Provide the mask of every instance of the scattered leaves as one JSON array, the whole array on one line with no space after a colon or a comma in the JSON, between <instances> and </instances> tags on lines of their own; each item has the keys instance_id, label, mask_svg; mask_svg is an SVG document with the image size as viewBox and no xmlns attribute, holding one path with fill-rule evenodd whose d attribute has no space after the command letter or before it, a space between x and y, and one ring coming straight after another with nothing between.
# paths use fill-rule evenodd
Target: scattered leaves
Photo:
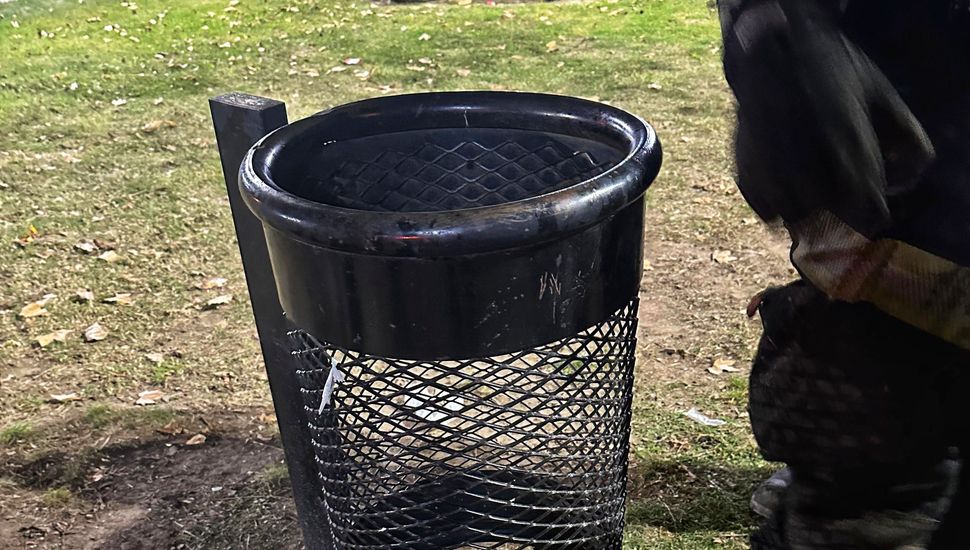
<instances>
[{"instance_id":1,"label":"scattered leaves","mask_svg":"<svg viewBox=\"0 0 970 550\"><path fill-rule=\"evenodd\" d=\"M547 52L554 52L558 51L559 47L556 41L551 41L546 44L546 48Z\"/></svg>"},{"instance_id":2,"label":"scattered leaves","mask_svg":"<svg viewBox=\"0 0 970 550\"><path fill-rule=\"evenodd\" d=\"M47 301L41 300L42 301L33 302L26 305L19 311L19 317L26 319L37 317L46 316L50 314L44 307Z\"/></svg>"},{"instance_id":3,"label":"scattered leaves","mask_svg":"<svg viewBox=\"0 0 970 550\"><path fill-rule=\"evenodd\" d=\"M716 358L713 362L712 366L707 369L708 372L714 375L719 375L725 373L735 373L741 371L735 365L736 362L732 360L724 358Z\"/></svg>"},{"instance_id":4,"label":"scattered leaves","mask_svg":"<svg viewBox=\"0 0 970 550\"><path fill-rule=\"evenodd\" d=\"M120 293L110 297L106 298L102 301L105 303L121 305L132 305L133 301L132 297L130 293Z\"/></svg>"},{"instance_id":5,"label":"scattered leaves","mask_svg":"<svg viewBox=\"0 0 970 550\"><path fill-rule=\"evenodd\" d=\"M457 75L461 77L467 77L471 75L471 70L463 68L460 68L456 70Z\"/></svg>"},{"instance_id":6,"label":"scattered leaves","mask_svg":"<svg viewBox=\"0 0 970 550\"><path fill-rule=\"evenodd\" d=\"M161 364L164 360L164 355L160 353L145 353L145 358L149 361L155 364Z\"/></svg>"},{"instance_id":7,"label":"scattered leaves","mask_svg":"<svg viewBox=\"0 0 970 550\"><path fill-rule=\"evenodd\" d=\"M329 72L334 73L343 72L347 70L347 66L335 66L331 68Z\"/></svg>"},{"instance_id":8,"label":"scattered leaves","mask_svg":"<svg viewBox=\"0 0 970 550\"><path fill-rule=\"evenodd\" d=\"M81 303L92 302L95 298L94 294L89 290L79 290L75 295L75 301Z\"/></svg>"},{"instance_id":9,"label":"scattered leaves","mask_svg":"<svg viewBox=\"0 0 970 550\"><path fill-rule=\"evenodd\" d=\"M156 402L164 397L164 393L159 390L147 390L139 393L135 404L143 406L155 404Z\"/></svg>"},{"instance_id":10,"label":"scattered leaves","mask_svg":"<svg viewBox=\"0 0 970 550\"><path fill-rule=\"evenodd\" d=\"M724 264L732 262L738 259L737 257L733 255L730 251L722 250L717 250L712 253L711 257L713 261L720 264Z\"/></svg>"},{"instance_id":11,"label":"scattered leaves","mask_svg":"<svg viewBox=\"0 0 970 550\"><path fill-rule=\"evenodd\" d=\"M27 228L23 234L17 238L15 242L21 247L25 247L32 242L39 236L39 232L33 224L29 224Z\"/></svg>"},{"instance_id":12,"label":"scattered leaves","mask_svg":"<svg viewBox=\"0 0 970 550\"><path fill-rule=\"evenodd\" d=\"M178 435L184 433L184 429L176 424L176 421L173 420L157 430L160 433L167 435Z\"/></svg>"},{"instance_id":13,"label":"scattered leaves","mask_svg":"<svg viewBox=\"0 0 970 550\"><path fill-rule=\"evenodd\" d=\"M98 256L98 259L105 261L109 263L114 263L120 261L123 257L112 250L109 250Z\"/></svg>"},{"instance_id":14,"label":"scattered leaves","mask_svg":"<svg viewBox=\"0 0 970 550\"><path fill-rule=\"evenodd\" d=\"M62 403L76 401L81 400L81 398L75 391L70 393L62 394L50 394L50 401L58 403Z\"/></svg>"},{"instance_id":15,"label":"scattered leaves","mask_svg":"<svg viewBox=\"0 0 970 550\"><path fill-rule=\"evenodd\" d=\"M86 240L75 244L74 247L77 250L87 254L90 254L98 250L97 245L90 241Z\"/></svg>"},{"instance_id":16,"label":"scattered leaves","mask_svg":"<svg viewBox=\"0 0 970 550\"><path fill-rule=\"evenodd\" d=\"M234 296L230 295L221 295L207 301L205 305L207 309L213 309L231 302Z\"/></svg>"},{"instance_id":17,"label":"scattered leaves","mask_svg":"<svg viewBox=\"0 0 970 550\"><path fill-rule=\"evenodd\" d=\"M173 128L177 126L175 122L171 120L154 120L144 125L141 129L142 132L147 133L152 133L157 131L163 128Z\"/></svg>"},{"instance_id":18,"label":"scattered leaves","mask_svg":"<svg viewBox=\"0 0 970 550\"><path fill-rule=\"evenodd\" d=\"M85 329L83 337L86 342L95 342L103 340L107 337L108 331L97 322Z\"/></svg>"},{"instance_id":19,"label":"scattered leaves","mask_svg":"<svg viewBox=\"0 0 970 550\"><path fill-rule=\"evenodd\" d=\"M67 337L72 331L65 329L61 329L37 337L35 340L39 347L43 348L54 342L65 342Z\"/></svg>"},{"instance_id":20,"label":"scattered leaves","mask_svg":"<svg viewBox=\"0 0 970 550\"><path fill-rule=\"evenodd\" d=\"M227 278L217 277L212 277L207 279L196 284L196 288L203 290L207 290L224 287L227 282Z\"/></svg>"},{"instance_id":21,"label":"scattered leaves","mask_svg":"<svg viewBox=\"0 0 970 550\"><path fill-rule=\"evenodd\" d=\"M190 446L199 445L203 444L206 440L206 436L203 434L197 434L189 438L185 443L185 445Z\"/></svg>"}]
</instances>

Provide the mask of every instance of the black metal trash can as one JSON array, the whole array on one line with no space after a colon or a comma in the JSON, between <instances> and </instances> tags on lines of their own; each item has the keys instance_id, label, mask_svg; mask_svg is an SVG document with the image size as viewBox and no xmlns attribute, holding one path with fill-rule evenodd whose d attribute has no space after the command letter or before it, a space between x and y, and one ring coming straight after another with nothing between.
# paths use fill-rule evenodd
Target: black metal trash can
<instances>
[{"instance_id":1,"label":"black metal trash can","mask_svg":"<svg viewBox=\"0 0 970 550\"><path fill-rule=\"evenodd\" d=\"M240 168L240 187L246 204L262 220L280 302L293 329L288 336L312 438L322 498L335 547L348 549L529 548L620 548L622 534L639 283L641 273L644 193L660 168L660 147L652 128L636 117L604 105L571 98L532 94L471 92L409 95L374 99L339 107L287 125L265 137L250 150Z\"/></svg>"}]
</instances>

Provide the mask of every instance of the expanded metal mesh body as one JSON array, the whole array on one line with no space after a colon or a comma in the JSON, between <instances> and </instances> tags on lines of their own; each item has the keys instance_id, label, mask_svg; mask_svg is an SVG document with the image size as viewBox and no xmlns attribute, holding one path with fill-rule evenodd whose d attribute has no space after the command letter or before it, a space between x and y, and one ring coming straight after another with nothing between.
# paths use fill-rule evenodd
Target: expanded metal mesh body
<instances>
[{"instance_id":1,"label":"expanded metal mesh body","mask_svg":"<svg viewBox=\"0 0 970 550\"><path fill-rule=\"evenodd\" d=\"M323 493L337 548L355 549L520 548L621 548L637 313L636 298L610 318L577 335L536 348L502 356L449 361L398 360L361 354L319 341L301 330L290 333L310 426Z\"/></svg>"}]
</instances>

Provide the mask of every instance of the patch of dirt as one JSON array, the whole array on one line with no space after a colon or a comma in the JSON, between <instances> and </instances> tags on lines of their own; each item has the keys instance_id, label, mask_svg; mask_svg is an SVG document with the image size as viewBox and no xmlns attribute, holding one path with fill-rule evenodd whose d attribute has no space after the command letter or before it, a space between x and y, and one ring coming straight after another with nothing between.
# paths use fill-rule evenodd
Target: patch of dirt
<instances>
[{"instance_id":1,"label":"patch of dirt","mask_svg":"<svg viewBox=\"0 0 970 550\"><path fill-rule=\"evenodd\" d=\"M8 497L0 507L0 548L103 549L300 548L299 533L287 483L266 476L267 469L278 474L283 452L276 446L212 433L202 445L189 446L166 439L156 439L137 446L108 447L81 460L58 451L14 468L5 475L11 480L3 492ZM63 506L52 505L46 498L52 486L66 480L64 463L79 471L72 478L74 496Z\"/></svg>"}]
</instances>

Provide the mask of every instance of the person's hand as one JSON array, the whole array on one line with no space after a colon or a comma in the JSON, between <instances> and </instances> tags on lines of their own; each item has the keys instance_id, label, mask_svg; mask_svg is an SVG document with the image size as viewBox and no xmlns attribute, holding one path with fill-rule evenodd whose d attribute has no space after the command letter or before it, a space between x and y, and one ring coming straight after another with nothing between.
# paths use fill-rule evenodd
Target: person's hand
<instances>
[{"instance_id":1,"label":"person's hand","mask_svg":"<svg viewBox=\"0 0 970 550\"><path fill-rule=\"evenodd\" d=\"M747 201L762 218L796 222L819 210L828 210L861 232L873 237L891 224L887 195L903 191L914 185L934 155L929 139L895 89L874 63L839 32L830 15L806 0L759 2L736 10L737 19L725 27L725 70L739 103L739 121L736 139L739 186Z\"/></svg>"}]
</instances>

